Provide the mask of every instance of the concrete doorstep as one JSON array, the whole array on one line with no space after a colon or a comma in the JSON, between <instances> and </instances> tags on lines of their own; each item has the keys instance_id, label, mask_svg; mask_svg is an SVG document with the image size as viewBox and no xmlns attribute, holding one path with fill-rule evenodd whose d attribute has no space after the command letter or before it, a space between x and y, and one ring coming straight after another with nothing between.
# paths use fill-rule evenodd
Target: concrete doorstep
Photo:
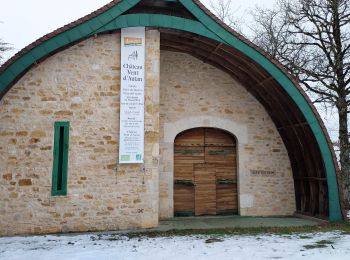
<instances>
[{"instance_id":1,"label":"concrete doorstep","mask_svg":"<svg viewBox=\"0 0 350 260\"><path fill-rule=\"evenodd\" d=\"M314 226L319 225L325 223L325 221L316 219L296 217L245 217L234 215L236 216L215 216L193 217L182 217L161 221L158 227L151 229L147 229L147 231L163 231L178 230L201 229L215 229L238 228L248 228L271 227L291 227Z\"/></svg>"}]
</instances>

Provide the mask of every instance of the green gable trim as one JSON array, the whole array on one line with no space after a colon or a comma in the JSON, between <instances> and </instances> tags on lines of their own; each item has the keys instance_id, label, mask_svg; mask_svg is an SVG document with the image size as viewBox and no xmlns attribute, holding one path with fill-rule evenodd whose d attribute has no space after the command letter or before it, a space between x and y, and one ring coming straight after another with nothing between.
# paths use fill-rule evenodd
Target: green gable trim
<instances>
[{"instance_id":1,"label":"green gable trim","mask_svg":"<svg viewBox=\"0 0 350 260\"><path fill-rule=\"evenodd\" d=\"M52 181L52 185L51 196L66 196L67 194L68 165L69 138L69 122L55 122L54 127L54 141L53 160Z\"/></svg>"},{"instance_id":2,"label":"green gable trim","mask_svg":"<svg viewBox=\"0 0 350 260\"><path fill-rule=\"evenodd\" d=\"M143 26L154 26L182 30L195 33L218 41L222 40L200 23L192 20L164 15L136 14L131 14L129 15L124 15L108 20L107 24L92 27L88 29L89 25L84 24L62 33L44 42L19 58L15 63L11 64L7 70L0 74L0 92L4 91L9 84L31 65L53 52L67 45L99 33L128 27Z\"/></svg>"},{"instance_id":3,"label":"green gable trim","mask_svg":"<svg viewBox=\"0 0 350 260\"><path fill-rule=\"evenodd\" d=\"M20 75L31 65L58 49L95 34L122 28L140 26L151 27L149 26L174 29L193 33L202 36L230 45L240 51L260 65L278 82L293 100L305 117L313 132L320 148L326 170L329 198L329 220L334 221L342 219L336 174L336 170L329 145L321 127L315 115L310 106L298 89L288 77L274 64L268 59L256 50L226 30L202 10L191 0L179 0L198 20L199 22L187 19L165 15L147 14L137 14L121 15L135 5L141 0L124 0L103 13L46 41L36 47L20 57L3 72L0 75L0 92L2 92Z\"/></svg>"},{"instance_id":4,"label":"green gable trim","mask_svg":"<svg viewBox=\"0 0 350 260\"><path fill-rule=\"evenodd\" d=\"M130 14L126 15L121 15L112 22L102 27L94 33L101 33L129 27L135 27L140 26L151 27L151 26L163 28L174 29L195 33L199 35L204 36L211 39L222 42L221 38L214 33L209 30L203 25L199 22L183 18L170 16L166 15L156 14Z\"/></svg>"}]
</instances>

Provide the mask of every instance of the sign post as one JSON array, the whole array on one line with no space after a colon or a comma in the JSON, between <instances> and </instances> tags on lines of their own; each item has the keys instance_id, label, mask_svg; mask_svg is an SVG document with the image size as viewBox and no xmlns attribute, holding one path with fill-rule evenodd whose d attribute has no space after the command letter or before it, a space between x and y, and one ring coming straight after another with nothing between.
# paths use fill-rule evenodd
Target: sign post
<instances>
[{"instance_id":1,"label":"sign post","mask_svg":"<svg viewBox=\"0 0 350 260\"><path fill-rule=\"evenodd\" d=\"M145 27L132 27L130 28L121 29L121 82L120 105L120 128L119 151L119 164L140 164L144 163L144 99L145 77Z\"/></svg>"}]
</instances>

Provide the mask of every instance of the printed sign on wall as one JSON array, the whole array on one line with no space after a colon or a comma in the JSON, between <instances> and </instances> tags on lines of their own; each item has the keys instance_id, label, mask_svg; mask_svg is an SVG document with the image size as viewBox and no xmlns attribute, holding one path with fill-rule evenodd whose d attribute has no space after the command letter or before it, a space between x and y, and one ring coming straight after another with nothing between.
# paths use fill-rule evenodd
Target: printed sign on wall
<instances>
[{"instance_id":1,"label":"printed sign on wall","mask_svg":"<svg viewBox=\"0 0 350 260\"><path fill-rule=\"evenodd\" d=\"M120 111L120 121L119 164L136 164L144 162L144 92L145 82L144 78L145 54L145 27L133 27L131 28L126 28L121 30L121 78Z\"/></svg>"}]
</instances>

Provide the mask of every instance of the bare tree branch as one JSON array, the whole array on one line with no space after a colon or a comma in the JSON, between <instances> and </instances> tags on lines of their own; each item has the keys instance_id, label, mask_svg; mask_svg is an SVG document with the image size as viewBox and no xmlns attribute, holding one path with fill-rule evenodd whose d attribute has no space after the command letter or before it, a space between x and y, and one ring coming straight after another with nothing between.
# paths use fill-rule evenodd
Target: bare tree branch
<instances>
[{"instance_id":1,"label":"bare tree branch","mask_svg":"<svg viewBox=\"0 0 350 260\"><path fill-rule=\"evenodd\" d=\"M11 45L10 44L5 42L0 38L0 64L1 64L4 58L4 53L13 49ZM0 23L2 23L1 20Z\"/></svg>"},{"instance_id":2,"label":"bare tree branch","mask_svg":"<svg viewBox=\"0 0 350 260\"><path fill-rule=\"evenodd\" d=\"M299 79L308 93L312 93L312 98L315 103L321 103L337 108L339 123L339 138L340 158L346 199L350 202L350 144L348 130L348 116L350 109L350 0L278 0L277 6L272 9L256 8L253 12L255 22L252 28L254 34L253 41L259 46L281 62Z\"/></svg>"},{"instance_id":3,"label":"bare tree branch","mask_svg":"<svg viewBox=\"0 0 350 260\"><path fill-rule=\"evenodd\" d=\"M240 23L235 14L235 13L238 9L234 10L233 8L233 4L232 0L216 0L214 1L210 0L209 5L215 15L222 21L228 25L228 26L233 28L239 32L242 33L241 26L240 28Z\"/></svg>"}]
</instances>

